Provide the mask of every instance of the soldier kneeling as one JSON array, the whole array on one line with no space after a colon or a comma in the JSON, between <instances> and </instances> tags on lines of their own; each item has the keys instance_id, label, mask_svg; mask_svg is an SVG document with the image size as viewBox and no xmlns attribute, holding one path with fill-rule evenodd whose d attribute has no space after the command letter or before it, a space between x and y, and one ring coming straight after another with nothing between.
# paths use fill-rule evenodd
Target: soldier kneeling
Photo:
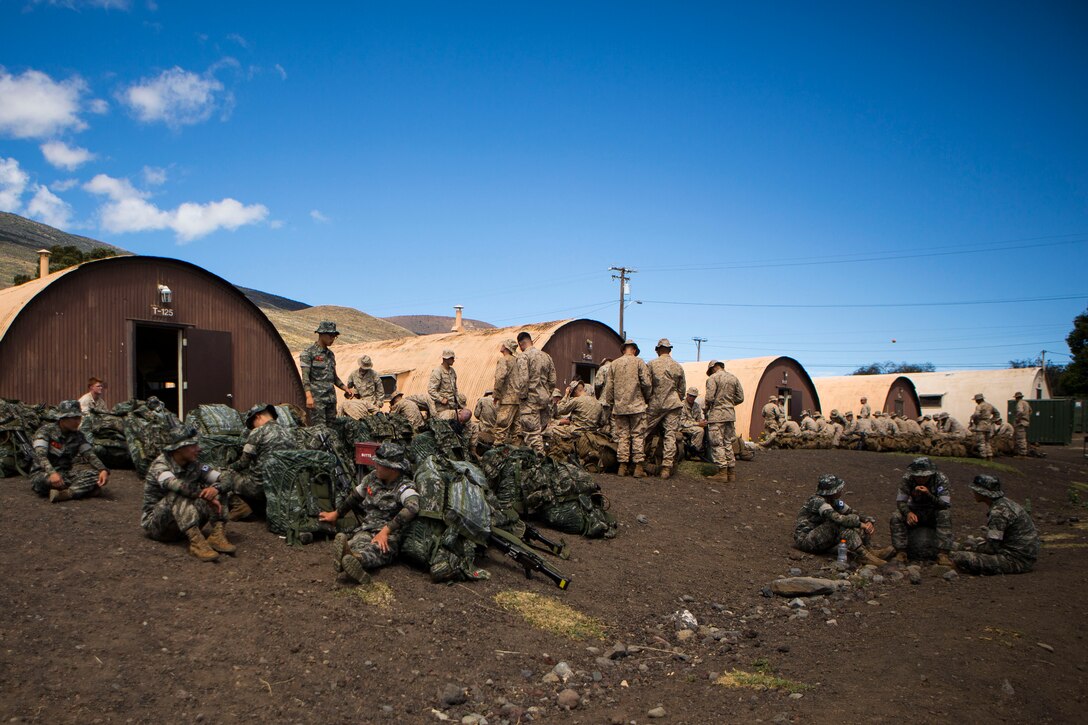
<instances>
[{"instance_id":1,"label":"soldier kneeling","mask_svg":"<svg viewBox=\"0 0 1088 725\"><path fill-rule=\"evenodd\" d=\"M870 538L875 530L872 517L862 517L836 496L845 488L845 481L832 474L824 474L819 478L817 493L804 504L796 517L794 537L797 548L808 553L817 554L830 554L843 539L849 550L855 554L860 563L879 566L887 563L878 554L890 555L891 550L875 552L869 548Z\"/></svg>"},{"instance_id":2,"label":"soldier kneeling","mask_svg":"<svg viewBox=\"0 0 1088 725\"><path fill-rule=\"evenodd\" d=\"M32 489L41 497L47 496L52 503L89 497L98 494L108 481L109 471L94 452L93 448L79 428L82 420L82 413L78 401L66 400L58 405L58 421L41 426L33 437L34 467L30 477Z\"/></svg>"},{"instance_id":3,"label":"soldier kneeling","mask_svg":"<svg viewBox=\"0 0 1088 725\"><path fill-rule=\"evenodd\" d=\"M1012 574L1032 571L1040 549L1040 538L1031 517L1020 505L1005 497L998 477L986 475L977 475L970 486L977 502L988 504L987 532L985 541L973 551L958 551L952 553L951 558L960 570L974 574Z\"/></svg>"},{"instance_id":4,"label":"soldier kneeling","mask_svg":"<svg viewBox=\"0 0 1088 725\"><path fill-rule=\"evenodd\" d=\"M145 481L141 525L148 537L157 541L168 542L187 537L190 543L189 552L202 561L214 561L220 553L234 554L237 548L226 539L225 524L228 517L228 503L229 487L221 481L221 473L198 460L200 450L196 429L180 427L172 430L163 452L150 465ZM201 528L210 522L211 527L210 535L206 539Z\"/></svg>"}]
</instances>

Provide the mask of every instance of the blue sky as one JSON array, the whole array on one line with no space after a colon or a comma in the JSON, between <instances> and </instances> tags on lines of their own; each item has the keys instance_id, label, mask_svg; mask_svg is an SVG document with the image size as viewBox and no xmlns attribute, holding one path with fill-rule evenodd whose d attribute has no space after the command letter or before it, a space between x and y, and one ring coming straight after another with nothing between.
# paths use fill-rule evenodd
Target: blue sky
<instances>
[{"instance_id":1,"label":"blue sky","mask_svg":"<svg viewBox=\"0 0 1088 725\"><path fill-rule=\"evenodd\" d=\"M1072 318L1088 305L1088 82L1088 6L1082 3L573 3L320 3L0 0L6 42L0 52L0 206L142 253L181 257L244 285L318 304L349 305L377 315L447 313L460 302L469 316L504 325L582 315L615 325L618 291L608 266L635 267L626 327L643 344L670 336L679 359L694 359L693 336L705 337L703 358L791 354L816 374L835 374L872 360L932 361L941 367L996 366L1046 350L1063 351ZM1062 297L1014 304L935 304Z\"/></svg>"}]
</instances>

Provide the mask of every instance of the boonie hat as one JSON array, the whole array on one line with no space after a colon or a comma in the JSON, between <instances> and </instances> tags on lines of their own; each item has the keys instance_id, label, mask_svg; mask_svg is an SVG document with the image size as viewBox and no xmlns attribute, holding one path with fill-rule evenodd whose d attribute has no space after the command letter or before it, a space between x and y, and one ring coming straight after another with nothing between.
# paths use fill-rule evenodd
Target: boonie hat
<instances>
[{"instance_id":1,"label":"boonie hat","mask_svg":"<svg viewBox=\"0 0 1088 725\"><path fill-rule=\"evenodd\" d=\"M410 471L410 466L407 460L404 447L399 444L391 442L387 442L380 445L373 457L373 463L380 466L405 472Z\"/></svg>"},{"instance_id":2,"label":"boonie hat","mask_svg":"<svg viewBox=\"0 0 1088 725\"><path fill-rule=\"evenodd\" d=\"M79 402L75 400L66 400L57 405L56 412L57 421L68 418L78 418L83 416Z\"/></svg>"},{"instance_id":3,"label":"boonie hat","mask_svg":"<svg viewBox=\"0 0 1088 725\"><path fill-rule=\"evenodd\" d=\"M1018 391L1019 392L1014 393L1014 398L1019 399L1024 397L1022 393Z\"/></svg>"},{"instance_id":4,"label":"boonie hat","mask_svg":"<svg viewBox=\"0 0 1088 725\"><path fill-rule=\"evenodd\" d=\"M330 334L338 337L341 333L336 328L336 323L332 321L321 321L315 331L318 334Z\"/></svg>"},{"instance_id":5,"label":"boonie hat","mask_svg":"<svg viewBox=\"0 0 1088 725\"><path fill-rule=\"evenodd\" d=\"M666 338L660 338L655 347L655 350L659 349L664 348L671 350L673 346L670 341Z\"/></svg>"},{"instance_id":6,"label":"boonie hat","mask_svg":"<svg viewBox=\"0 0 1088 725\"><path fill-rule=\"evenodd\" d=\"M818 478L817 494L823 496L827 496L834 495L842 491L845 486L845 481L833 474L823 474Z\"/></svg>"},{"instance_id":7,"label":"boonie hat","mask_svg":"<svg viewBox=\"0 0 1088 725\"><path fill-rule=\"evenodd\" d=\"M361 369L372 369L373 367L372 358L368 355L364 355L359 358L358 364Z\"/></svg>"},{"instance_id":8,"label":"boonie hat","mask_svg":"<svg viewBox=\"0 0 1088 725\"><path fill-rule=\"evenodd\" d=\"M908 467L908 474L912 477L926 477L934 475L936 471L935 467L928 457L919 457L914 459Z\"/></svg>"},{"instance_id":9,"label":"boonie hat","mask_svg":"<svg viewBox=\"0 0 1088 725\"><path fill-rule=\"evenodd\" d=\"M984 396L980 393L973 395L973 399L977 402L982 401L984 400Z\"/></svg>"},{"instance_id":10,"label":"boonie hat","mask_svg":"<svg viewBox=\"0 0 1088 725\"><path fill-rule=\"evenodd\" d=\"M636 342L628 338L623 344L623 348L626 348L630 346L635 348L636 355L640 354L640 349Z\"/></svg>"},{"instance_id":11,"label":"boonie hat","mask_svg":"<svg viewBox=\"0 0 1088 725\"><path fill-rule=\"evenodd\" d=\"M169 434L164 450L168 452L173 452L181 448L192 445L199 445L199 435L197 430L193 427L179 426L172 429Z\"/></svg>"},{"instance_id":12,"label":"boonie hat","mask_svg":"<svg viewBox=\"0 0 1088 725\"><path fill-rule=\"evenodd\" d=\"M245 416L245 424L247 428L252 429L254 420L257 415L266 411L271 415L273 419L278 419L278 413L273 405L265 403L259 403L248 410Z\"/></svg>"},{"instance_id":13,"label":"boonie hat","mask_svg":"<svg viewBox=\"0 0 1088 725\"><path fill-rule=\"evenodd\" d=\"M1003 498L1004 494L999 480L997 477L989 475L977 475L970 486L971 490L985 497L993 499Z\"/></svg>"}]
</instances>

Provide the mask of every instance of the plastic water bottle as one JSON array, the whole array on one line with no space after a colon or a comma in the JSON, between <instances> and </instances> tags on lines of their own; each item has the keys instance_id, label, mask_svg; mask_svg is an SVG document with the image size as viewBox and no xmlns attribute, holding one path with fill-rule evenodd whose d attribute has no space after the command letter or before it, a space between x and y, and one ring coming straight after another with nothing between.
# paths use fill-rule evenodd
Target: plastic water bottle
<instances>
[{"instance_id":1,"label":"plastic water bottle","mask_svg":"<svg viewBox=\"0 0 1088 725\"><path fill-rule=\"evenodd\" d=\"M845 565L848 561L848 551L847 544L845 539L841 539L837 547L837 562Z\"/></svg>"}]
</instances>

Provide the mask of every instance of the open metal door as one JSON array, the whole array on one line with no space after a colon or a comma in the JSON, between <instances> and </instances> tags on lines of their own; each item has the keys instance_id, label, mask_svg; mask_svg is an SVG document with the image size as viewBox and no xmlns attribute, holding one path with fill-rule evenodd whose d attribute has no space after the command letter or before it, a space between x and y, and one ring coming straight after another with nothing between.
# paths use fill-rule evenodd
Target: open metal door
<instances>
[{"instance_id":1,"label":"open metal door","mask_svg":"<svg viewBox=\"0 0 1088 725\"><path fill-rule=\"evenodd\" d=\"M183 371L184 375L183 404L185 414L202 404L222 403L233 407L233 364L232 337L230 332L198 329L185 329L183 338L184 354Z\"/></svg>"}]
</instances>

